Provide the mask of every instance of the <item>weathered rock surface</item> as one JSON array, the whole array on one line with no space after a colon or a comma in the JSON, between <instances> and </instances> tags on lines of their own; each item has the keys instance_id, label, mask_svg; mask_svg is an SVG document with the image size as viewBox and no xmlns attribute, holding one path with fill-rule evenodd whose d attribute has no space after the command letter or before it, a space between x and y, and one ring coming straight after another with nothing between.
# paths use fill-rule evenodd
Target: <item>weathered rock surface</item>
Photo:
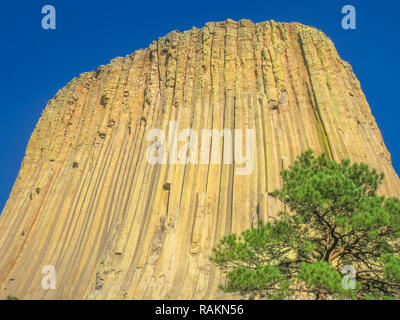
<instances>
[{"instance_id":1,"label":"weathered rock surface","mask_svg":"<svg viewBox=\"0 0 400 320\"><path fill-rule=\"evenodd\" d=\"M237 22L229 20L180 33L174 31L152 43L148 49L139 50L124 58L116 58L107 65L74 79L48 103L30 139L20 172L0 219L0 297L14 296L24 299L38 298L95 299L222 298L226 297L218 288L222 276L209 260L211 248L223 235L249 228L256 223L259 217L267 219L276 215L279 205L267 193L281 186L280 170L291 163L302 150L313 148L316 153L325 152L334 159L349 158L354 161L364 161L387 175L380 192L389 196L400 196L400 182L391 164L391 159L358 81L349 64L340 59L333 44L321 31L296 23L266 22L255 24L247 20ZM255 129L255 169L251 175L234 175L234 165L220 164L149 164L144 156L150 143L145 140L146 134L151 128L159 128L167 133L170 120L177 121L179 128L208 129ZM54 265L56 270L56 290L44 290L41 284L44 265Z\"/></svg>"}]
</instances>

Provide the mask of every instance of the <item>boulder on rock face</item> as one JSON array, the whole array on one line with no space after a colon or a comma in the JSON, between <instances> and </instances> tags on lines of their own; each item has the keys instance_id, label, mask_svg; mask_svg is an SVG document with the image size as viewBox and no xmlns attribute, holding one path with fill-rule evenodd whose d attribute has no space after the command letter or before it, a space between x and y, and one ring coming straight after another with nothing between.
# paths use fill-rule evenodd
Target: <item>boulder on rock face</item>
<instances>
[{"instance_id":1,"label":"boulder on rock face","mask_svg":"<svg viewBox=\"0 0 400 320\"><path fill-rule=\"evenodd\" d=\"M213 299L228 298L218 287L224 277L210 261L211 249L222 236L255 226L259 218L272 220L282 207L269 193L282 186L280 171L289 166L302 151L312 148L316 154L324 152L333 160L349 158L353 161L366 163L384 173L386 178L379 192L388 196L400 196L400 183L360 85L349 64L341 60L331 40L319 30L296 23L263 22L255 24L247 20L226 20L180 33L175 31L126 57L113 59L109 64L75 78L49 102L30 139L19 174L0 219L0 298L14 296L23 299ZM239 163L207 163L196 150L203 129L254 130L253 169L247 174L237 174ZM180 150L187 139L173 147L171 123L176 123L177 134L189 128L198 134L198 141L174 158L175 149ZM42 287L43 271L45 266L54 266L56 289L46 290ZM229 139L213 136L207 151L222 151ZM166 144L148 138L152 128L165 134ZM154 156L161 160L156 164L148 162L148 150L155 142ZM186 163L181 161L182 157L192 159Z\"/></svg>"}]
</instances>

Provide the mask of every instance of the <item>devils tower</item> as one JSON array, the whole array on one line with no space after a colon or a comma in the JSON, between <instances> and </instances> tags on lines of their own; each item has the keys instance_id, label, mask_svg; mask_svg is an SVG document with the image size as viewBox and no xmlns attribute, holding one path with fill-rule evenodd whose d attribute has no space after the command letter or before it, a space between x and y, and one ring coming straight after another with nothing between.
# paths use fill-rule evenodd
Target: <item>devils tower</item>
<instances>
[{"instance_id":1,"label":"devils tower","mask_svg":"<svg viewBox=\"0 0 400 320\"><path fill-rule=\"evenodd\" d=\"M384 173L386 178L379 192L388 196L400 196L400 184L379 130L357 79L348 63L341 60L331 40L322 31L296 23L263 22L255 24L248 20L234 21L228 20L181 32L174 31L152 43L147 49L142 49L74 79L48 103L30 139L19 174L0 218L0 298L14 296L23 299L206 299L227 297L218 287L224 277L209 259L212 247L222 236L255 226L260 218L272 219L281 206L268 194L282 185L280 171L290 165L301 151L312 148L316 154L324 152L333 160L348 158L356 162L364 162ZM168 133L172 124L199 132L204 129L254 130L254 169L247 175L235 175L236 163L150 163L145 155L152 142L146 138L149 131L155 129ZM53 266L56 273L56 289L46 290L42 286L44 266ZM209 143L209 148L223 149L228 142L225 136L220 144Z\"/></svg>"}]
</instances>

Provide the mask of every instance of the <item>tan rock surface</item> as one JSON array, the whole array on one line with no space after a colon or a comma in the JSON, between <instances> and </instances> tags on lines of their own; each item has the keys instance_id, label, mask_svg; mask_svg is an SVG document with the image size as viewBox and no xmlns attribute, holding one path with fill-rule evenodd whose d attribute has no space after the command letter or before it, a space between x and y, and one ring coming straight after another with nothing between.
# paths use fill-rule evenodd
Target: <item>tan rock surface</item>
<instances>
[{"instance_id":1,"label":"tan rock surface","mask_svg":"<svg viewBox=\"0 0 400 320\"><path fill-rule=\"evenodd\" d=\"M266 22L255 24L247 20L235 21L230 20L179 33L174 31L152 43L148 49L139 50L124 58L115 58L107 65L74 79L48 103L30 139L22 166L0 220L0 299L9 295L24 299L170 299L226 298L218 288L222 276L209 260L211 247L224 235L251 227L260 217L267 219L276 215L279 205L267 193L281 186L280 170L291 163L302 150L313 148L316 153L325 152L334 159L349 158L354 161L363 161L385 173L387 179L379 191L389 196L400 196L400 185L381 135L360 86L349 64L340 59L333 44L321 31L296 23ZM208 129L255 129L255 168L251 175L234 175L235 165L219 164L148 164L145 155L149 144L144 137L151 128L160 128L167 133L170 120L177 121L179 128ZM55 265L57 290L44 290L41 285L44 265Z\"/></svg>"}]
</instances>

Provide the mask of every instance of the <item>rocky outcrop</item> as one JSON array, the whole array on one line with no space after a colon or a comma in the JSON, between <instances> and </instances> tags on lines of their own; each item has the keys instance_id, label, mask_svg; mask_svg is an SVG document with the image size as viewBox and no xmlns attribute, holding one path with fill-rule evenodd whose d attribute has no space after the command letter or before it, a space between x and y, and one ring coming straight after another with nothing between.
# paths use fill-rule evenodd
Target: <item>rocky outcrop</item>
<instances>
[{"instance_id":1,"label":"rocky outcrop","mask_svg":"<svg viewBox=\"0 0 400 320\"><path fill-rule=\"evenodd\" d=\"M181 33L174 31L152 43L148 49L139 50L126 57L114 59L107 65L74 79L48 103L30 139L22 166L0 220L0 297L13 296L24 299L40 298L49 299L177 299L222 298L227 297L217 288L223 277L209 259L211 249L221 237L256 225L259 218L272 219L281 207L268 193L281 186L280 171L291 163L301 151L311 148L317 153L325 152L333 159L349 158L354 161L367 163L385 174L386 178L380 192L389 196L400 196L400 182L391 164L390 157L363 93L350 65L340 59L333 44L321 31L296 23L277 23L273 21L254 24L247 20L236 21L228 20ZM146 153L152 142L146 139L149 130L156 128L168 133L172 122L176 121L179 128L191 128L198 133L203 129L253 129L255 137L254 152L254 169L247 175L234 174L238 164L199 163L153 164L146 160ZM56 271L56 290L42 289L42 268L52 264ZM209 148L224 148L210 143Z\"/></svg>"}]
</instances>

